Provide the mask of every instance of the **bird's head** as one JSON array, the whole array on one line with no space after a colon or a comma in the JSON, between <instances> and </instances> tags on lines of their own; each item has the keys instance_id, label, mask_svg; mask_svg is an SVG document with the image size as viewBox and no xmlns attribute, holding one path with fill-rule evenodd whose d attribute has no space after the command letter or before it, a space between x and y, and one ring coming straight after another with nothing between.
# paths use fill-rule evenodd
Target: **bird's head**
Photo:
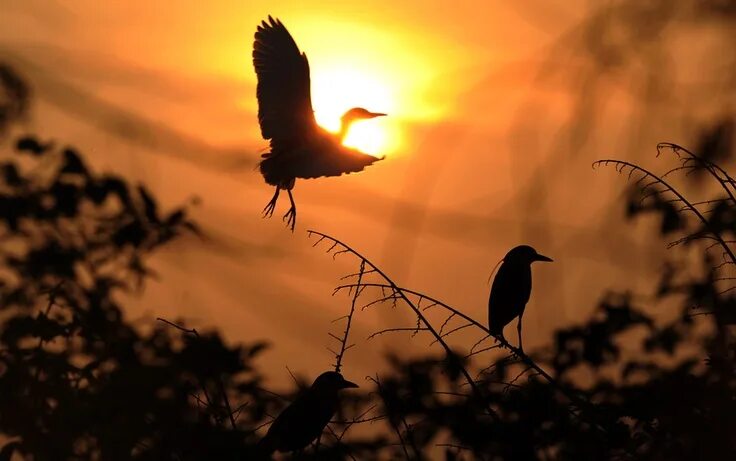
<instances>
[{"instance_id":1,"label":"bird's head","mask_svg":"<svg viewBox=\"0 0 736 461\"><path fill-rule=\"evenodd\" d=\"M516 264L530 264L536 261L549 262L554 261L550 258L540 254L532 247L527 245L520 245L510 250L506 255L503 260L505 263Z\"/></svg>"},{"instance_id":2,"label":"bird's head","mask_svg":"<svg viewBox=\"0 0 736 461\"><path fill-rule=\"evenodd\" d=\"M357 107L349 110L345 112L341 118L342 124L348 124L358 120L370 119L382 116L388 115L384 113L379 113L371 112L363 108Z\"/></svg>"},{"instance_id":3,"label":"bird's head","mask_svg":"<svg viewBox=\"0 0 736 461\"><path fill-rule=\"evenodd\" d=\"M341 126L339 134L340 141L344 140L351 125L356 121L375 118L388 115L384 113L377 113L371 112L363 108L356 107L345 112L341 118Z\"/></svg>"},{"instance_id":4,"label":"bird's head","mask_svg":"<svg viewBox=\"0 0 736 461\"><path fill-rule=\"evenodd\" d=\"M336 392L342 389L351 388L358 388L358 385L345 379L339 372L329 371L323 373L317 377L311 387L314 390L322 392Z\"/></svg>"}]
</instances>

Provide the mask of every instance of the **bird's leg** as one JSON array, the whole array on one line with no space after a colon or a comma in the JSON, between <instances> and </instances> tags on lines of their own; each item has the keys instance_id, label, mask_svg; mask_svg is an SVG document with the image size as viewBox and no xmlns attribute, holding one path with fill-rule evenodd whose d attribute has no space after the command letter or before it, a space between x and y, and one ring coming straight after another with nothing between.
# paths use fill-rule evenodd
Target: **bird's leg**
<instances>
[{"instance_id":1,"label":"bird's leg","mask_svg":"<svg viewBox=\"0 0 736 461\"><path fill-rule=\"evenodd\" d=\"M522 321L523 313L519 315L519 317L517 325L518 338L519 344L519 350L523 353L522 336L522 332L521 334L522 328Z\"/></svg>"},{"instance_id":2,"label":"bird's leg","mask_svg":"<svg viewBox=\"0 0 736 461\"><path fill-rule=\"evenodd\" d=\"M287 220L287 226L291 225L290 226L292 233L294 231L296 222L296 206L290 189L287 189L290 201L291 207L283 217L283 220Z\"/></svg>"},{"instance_id":3,"label":"bird's leg","mask_svg":"<svg viewBox=\"0 0 736 461\"><path fill-rule=\"evenodd\" d=\"M276 189L274 196L272 198L264 208L263 211L263 217L271 217L273 214L274 210L276 206L277 200L279 196L280 191L280 187L277 186Z\"/></svg>"}]
</instances>

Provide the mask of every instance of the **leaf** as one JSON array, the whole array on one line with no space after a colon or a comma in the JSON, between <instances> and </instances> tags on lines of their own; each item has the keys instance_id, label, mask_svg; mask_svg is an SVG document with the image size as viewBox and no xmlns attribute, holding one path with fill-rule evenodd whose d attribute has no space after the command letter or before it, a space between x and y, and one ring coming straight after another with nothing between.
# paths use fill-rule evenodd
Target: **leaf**
<instances>
[{"instance_id":1,"label":"leaf","mask_svg":"<svg viewBox=\"0 0 736 461\"><path fill-rule=\"evenodd\" d=\"M139 184L138 190L144 205L144 214L147 219L150 223L159 223L160 221L158 216L157 205L155 200L145 187Z\"/></svg>"}]
</instances>

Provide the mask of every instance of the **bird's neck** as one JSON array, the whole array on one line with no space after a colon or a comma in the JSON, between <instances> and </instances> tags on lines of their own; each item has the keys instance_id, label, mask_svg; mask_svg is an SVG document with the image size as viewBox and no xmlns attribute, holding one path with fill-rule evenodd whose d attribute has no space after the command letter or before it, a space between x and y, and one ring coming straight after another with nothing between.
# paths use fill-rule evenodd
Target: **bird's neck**
<instances>
[{"instance_id":1,"label":"bird's neck","mask_svg":"<svg viewBox=\"0 0 736 461\"><path fill-rule=\"evenodd\" d=\"M342 142L343 142L348 132L354 121L353 119L341 119L341 123L340 130L338 133L338 137L341 143Z\"/></svg>"}]
</instances>

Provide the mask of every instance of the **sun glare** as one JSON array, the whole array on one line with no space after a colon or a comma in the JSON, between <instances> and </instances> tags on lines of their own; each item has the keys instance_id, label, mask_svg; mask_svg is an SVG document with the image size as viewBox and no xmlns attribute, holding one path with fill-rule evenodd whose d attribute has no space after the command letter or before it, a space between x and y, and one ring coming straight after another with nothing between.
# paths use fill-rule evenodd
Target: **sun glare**
<instances>
[{"instance_id":1,"label":"sun glare","mask_svg":"<svg viewBox=\"0 0 736 461\"><path fill-rule=\"evenodd\" d=\"M353 107L363 107L371 111L390 114L395 108L390 88L376 77L358 69L331 67L312 71L312 102L317 122L326 129L335 132L339 131L342 116L345 111ZM355 122L346 136L344 144L372 155L378 156L397 147L398 137L390 138L386 127L387 123L384 117Z\"/></svg>"},{"instance_id":2,"label":"sun glare","mask_svg":"<svg viewBox=\"0 0 736 461\"><path fill-rule=\"evenodd\" d=\"M316 17L309 13L301 14L295 13L287 18L282 18L302 51L308 56L310 67L312 104L317 122L328 131L339 131L341 117L349 108L362 107L370 111L385 113L389 116L354 122L343 143L374 156L401 154L406 150L404 137L408 124L423 123L441 117L445 108L437 104L436 97L427 96L437 92L436 80L439 73L457 56L453 55L444 56L439 50L445 49L431 46L431 38L402 30L378 28L371 23L350 21L343 18ZM420 44L433 52L429 53L417 53L416 48ZM249 96L246 103L250 110L254 110L255 99Z\"/></svg>"}]
</instances>

